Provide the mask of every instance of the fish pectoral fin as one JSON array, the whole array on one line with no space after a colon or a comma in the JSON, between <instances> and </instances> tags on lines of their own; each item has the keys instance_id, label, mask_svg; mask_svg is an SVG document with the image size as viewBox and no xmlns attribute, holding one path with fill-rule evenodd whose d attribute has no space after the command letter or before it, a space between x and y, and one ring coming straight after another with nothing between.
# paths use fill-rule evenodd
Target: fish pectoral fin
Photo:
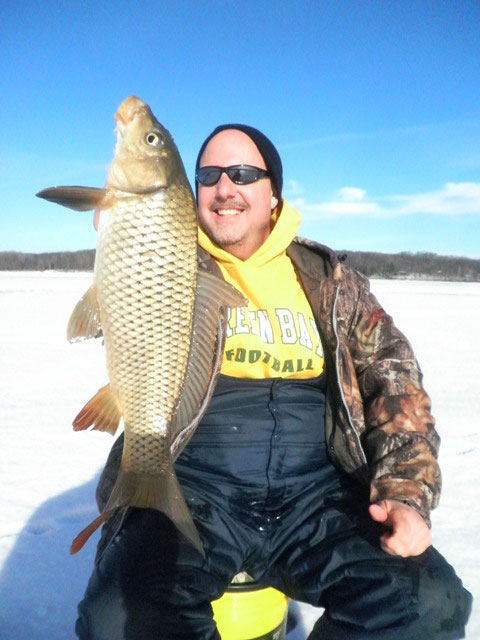
<instances>
[{"instance_id":1,"label":"fish pectoral fin","mask_svg":"<svg viewBox=\"0 0 480 640\"><path fill-rule=\"evenodd\" d=\"M75 431L85 430L93 425L93 430L105 431L109 433L113 436L116 432L120 422L121 416L121 412L117 401L110 384L99 389L97 393L89 400L75 418L73 422L73 427Z\"/></svg>"},{"instance_id":2,"label":"fish pectoral fin","mask_svg":"<svg viewBox=\"0 0 480 640\"><path fill-rule=\"evenodd\" d=\"M113 516L116 510L111 510L113 511L104 512L96 518L75 537L70 546L70 554L73 555L77 553L84 545L92 534L111 516Z\"/></svg>"},{"instance_id":3,"label":"fish pectoral fin","mask_svg":"<svg viewBox=\"0 0 480 640\"><path fill-rule=\"evenodd\" d=\"M97 337L101 330L100 311L98 305L95 285L93 284L87 291L74 308L67 327L67 340L72 343L91 338Z\"/></svg>"},{"instance_id":4,"label":"fish pectoral fin","mask_svg":"<svg viewBox=\"0 0 480 640\"><path fill-rule=\"evenodd\" d=\"M106 189L102 188L76 186L58 186L44 189L38 192L35 196L77 211L89 211L94 209L100 204L106 193Z\"/></svg>"},{"instance_id":5,"label":"fish pectoral fin","mask_svg":"<svg viewBox=\"0 0 480 640\"><path fill-rule=\"evenodd\" d=\"M156 509L168 516L177 528L203 556L205 556L203 546L187 505L185 501L172 464L170 461L166 472L154 473L126 471L121 467L111 494L103 512L110 512L120 507L131 506Z\"/></svg>"}]
</instances>

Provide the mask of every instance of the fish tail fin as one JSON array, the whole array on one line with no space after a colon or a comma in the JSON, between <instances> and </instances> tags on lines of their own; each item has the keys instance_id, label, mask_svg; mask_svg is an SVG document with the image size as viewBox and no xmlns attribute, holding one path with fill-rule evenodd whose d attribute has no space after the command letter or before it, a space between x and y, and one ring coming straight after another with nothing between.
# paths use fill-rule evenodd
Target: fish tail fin
<instances>
[{"instance_id":1,"label":"fish tail fin","mask_svg":"<svg viewBox=\"0 0 480 640\"><path fill-rule=\"evenodd\" d=\"M103 512L111 512L122 506L134 506L144 508L153 508L167 515L178 529L204 557L203 545L187 505L185 501L171 461L166 471L161 473L153 473L126 471L121 468L109 499Z\"/></svg>"},{"instance_id":2,"label":"fish tail fin","mask_svg":"<svg viewBox=\"0 0 480 640\"><path fill-rule=\"evenodd\" d=\"M109 383L98 391L85 405L75 418L73 422L73 427L75 431L84 430L91 426L96 430L109 432L113 436L117 430L121 417L121 413L116 399Z\"/></svg>"}]
</instances>

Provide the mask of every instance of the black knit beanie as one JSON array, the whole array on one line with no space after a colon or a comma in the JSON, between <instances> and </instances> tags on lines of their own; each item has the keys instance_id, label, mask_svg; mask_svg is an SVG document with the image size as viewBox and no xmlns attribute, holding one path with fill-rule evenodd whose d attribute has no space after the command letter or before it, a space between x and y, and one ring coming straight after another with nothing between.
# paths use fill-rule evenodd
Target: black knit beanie
<instances>
[{"instance_id":1,"label":"black knit beanie","mask_svg":"<svg viewBox=\"0 0 480 640\"><path fill-rule=\"evenodd\" d=\"M198 154L195 169L195 175L199 167L200 159L208 143L215 135L224 130L229 129L237 129L249 136L255 144L263 158L271 180L274 194L280 201L283 183L283 173L281 160L277 150L271 141L262 133L257 129L248 125L236 124L225 124L216 127L210 135L206 138L201 147ZM195 179L195 188L196 196L198 193L198 185Z\"/></svg>"}]
</instances>

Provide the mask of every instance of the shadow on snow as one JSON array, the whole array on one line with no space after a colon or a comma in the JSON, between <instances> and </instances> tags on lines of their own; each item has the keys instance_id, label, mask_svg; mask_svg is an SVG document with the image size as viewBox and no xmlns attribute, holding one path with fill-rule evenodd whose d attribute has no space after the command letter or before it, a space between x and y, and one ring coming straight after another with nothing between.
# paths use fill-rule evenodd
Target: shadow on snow
<instances>
[{"instance_id":1,"label":"shadow on snow","mask_svg":"<svg viewBox=\"0 0 480 640\"><path fill-rule=\"evenodd\" d=\"M99 477L99 473L87 483L65 492L44 502L33 514L17 537L15 544L7 558L0 574L0 639L5 640L67 640L75 638L74 629L77 602L81 599L91 572L99 531L92 537L82 551L75 556L70 555L69 546L76 534L98 514L95 502L95 490Z\"/></svg>"}]
</instances>

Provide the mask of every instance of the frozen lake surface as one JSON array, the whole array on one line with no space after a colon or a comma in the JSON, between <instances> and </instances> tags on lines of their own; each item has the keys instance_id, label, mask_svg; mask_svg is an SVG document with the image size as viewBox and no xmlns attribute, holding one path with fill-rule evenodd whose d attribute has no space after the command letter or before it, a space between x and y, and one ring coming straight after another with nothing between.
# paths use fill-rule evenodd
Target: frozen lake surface
<instances>
[{"instance_id":1,"label":"frozen lake surface","mask_svg":"<svg viewBox=\"0 0 480 640\"><path fill-rule=\"evenodd\" d=\"M0 640L72 640L76 608L89 577L98 533L90 540L82 552L71 558L68 545L77 532L97 514L94 495L97 478L113 441L107 434L94 432L74 433L70 426L75 414L106 380L104 354L99 340L69 345L64 335L71 310L91 283L91 273L0 272L0 325L1 337L0 403L1 431L0 464L1 495L0 526ZM433 399L433 411L442 440L440 462L445 482L440 506L432 515L434 544L447 557L474 596L480 597L480 551L477 538L480 522L478 494L480 483L480 354L478 332L480 324L480 283L372 280L372 290L411 342L424 372L425 387ZM288 635L288 640L304 640L319 613L309 606L292 604L292 609L302 617L298 628ZM466 637L470 640L480 639L480 605L476 601Z\"/></svg>"}]
</instances>

